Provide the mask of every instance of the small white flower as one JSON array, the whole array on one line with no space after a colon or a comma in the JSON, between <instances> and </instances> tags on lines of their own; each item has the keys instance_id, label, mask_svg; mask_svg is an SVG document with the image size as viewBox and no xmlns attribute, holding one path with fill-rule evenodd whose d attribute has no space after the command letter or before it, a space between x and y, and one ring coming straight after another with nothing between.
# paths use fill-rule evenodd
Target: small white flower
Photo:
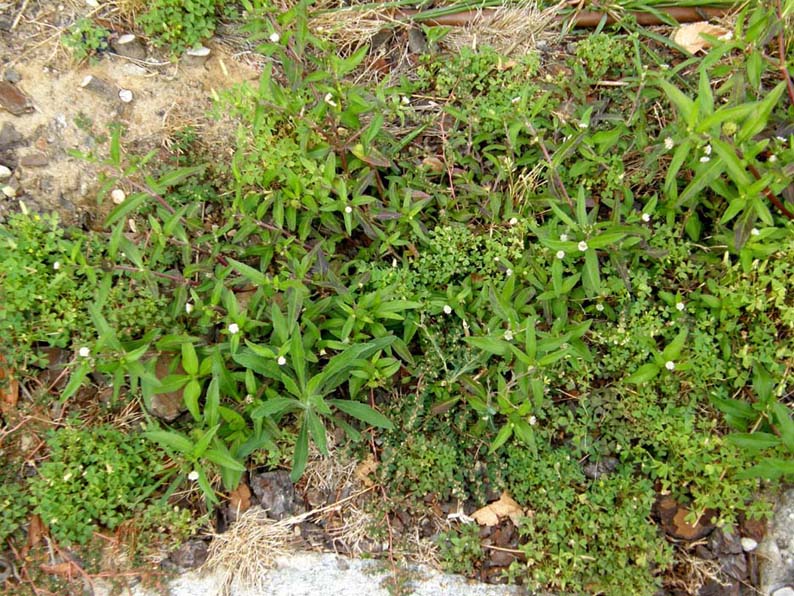
<instances>
[{"instance_id":1,"label":"small white flower","mask_svg":"<svg viewBox=\"0 0 794 596\"><path fill-rule=\"evenodd\" d=\"M580 122L578 125L579 128L582 129L586 129L588 128L588 124L584 122Z\"/></svg>"},{"instance_id":2,"label":"small white flower","mask_svg":"<svg viewBox=\"0 0 794 596\"><path fill-rule=\"evenodd\" d=\"M126 198L126 194L122 189L116 188L111 193L111 198L114 204L118 205L124 202Z\"/></svg>"},{"instance_id":3,"label":"small white flower","mask_svg":"<svg viewBox=\"0 0 794 596\"><path fill-rule=\"evenodd\" d=\"M752 236L758 236L760 235L760 231L756 228L752 228L750 233L751 233Z\"/></svg>"},{"instance_id":4,"label":"small white flower","mask_svg":"<svg viewBox=\"0 0 794 596\"><path fill-rule=\"evenodd\" d=\"M673 148L675 144L672 138L671 137L667 137L664 141L664 145L667 150L671 150Z\"/></svg>"},{"instance_id":5,"label":"small white flower","mask_svg":"<svg viewBox=\"0 0 794 596\"><path fill-rule=\"evenodd\" d=\"M703 151L705 155L711 155L712 151L712 148L710 144L708 144L704 147Z\"/></svg>"},{"instance_id":6,"label":"small white flower","mask_svg":"<svg viewBox=\"0 0 794 596\"><path fill-rule=\"evenodd\" d=\"M60 262L57 261L53 263L53 269L55 270L59 270L61 266Z\"/></svg>"},{"instance_id":7,"label":"small white flower","mask_svg":"<svg viewBox=\"0 0 794 596\"><path fill-rule=\"evenodd\" d=\"M273 43L277 43L280 41L280 37L279 33L275 32L273 32L269 37L270 41Z\"/></svg>"},{"instance_id":8,"label":"small white flower","mask_svg":"<svg viewBox=\"0 0 794 596\"><path fill-rule=\"evenodd\" d=\"M675 368L675 363L672 361L667 361L665 364L665 368L670 371L673 371Z\"/></svg>"},{"instance_id":9,"label":"small white flower","mask_svg":"<svg viewBox=\"0 0 794 596\"><path fill-rule=\"evenodd\" d=\"M189 314L194 310L194 306L192 303L188 302L185 305L185 310L187 314Z\"/></svg>"},{"instance_id":10,"label":"small white flower","mask_svg":"<svg viewBox=\"0 0 794 596\"><path fill-rule=\"evenodd\" d=\"M188 480L196 482L199 478L199 472L195 470L192 470L188 475Z\"/></svg>"},{"instance_id":11,"label":"small white flower","mask_svg":"<svg viewBox=\"0 0 794 596\"><path fill-rule=\"evenodd\" d=\"M512 331L508 329L508 330L505 331L504 335L504 339L507 341L512 341L514 337Z\"/></svg>"},{"instance_id":12,"label":"small white flower","mask_svg":"<svg viewBox=\"0 0 794 596\"><path fill-rule=\"evenodd\" d=\"M253 403L254 399L254 398L251 394L247 394L244 399L244 402L249 405Z\"/></svg>"},{"instance_id":13,"label":"small white flower","mask_svg":"<svg viewBox=\"0 0 794 596\"><path fill-rule=\"evenodd\" d=\"M559 236L560 241L564 242L568 241L568 235L564 233Z\"/></svg>"},{"instance_id":14,"label":"small white flower","mask_svg":"<svg viewBox=\"0 0 794 596\"><path fill-rule=\"evenodd\" d=\"M682 302L678 302L677 304L676 302L675 308L679 311L684 311L685 309L685 304Z\"/></svg>"},{"instance_id":15,"label":"small white flower","mask_svg":"<svg viewBox=\"0 0 794 596\"><path fill-rule=\"evenodd\" d=\"M348 214L352 213L353 209L352 207L348 205L348 206L345 207L344 212Z\"/></svg>"},{"instance_id":16,"label":"small white flower","mask_svg":"<svg viewBox=\"0 0 794 596\"><path fill-rule=\"evenodd\" d=\"M84 346L85 347L81 347L78 351L79 356L83 358L88 358L90 355L90 350L89 348Z\"/></svg>"},{"instance_id":17,"label":"small white flower","mask_svg":"<svg viewBox=\"0 0 794 596\"><path fill-rule=\"evenodd\" d=\"M531 417L530 415L529 421L528 421L531 426L535 426L537 423L537 419L533 414Z\"/></svg>"},{"instance_id":18,"label":"small white flower","mask_svg":"<svg viewBox=\"0 0 794 596\"><path fill-rule=\"evenodd\" d=\"M405 96L401 96L400 101L401 104L403 105L407 105L411 102L410 101L409 97Z\"/></svg>"},{"instance_id":19,"label":"small white flower","mask_svg":"<svg viewBox=\"0 0 794 596\"><path fill-rule=\"evenodd\" d=\"M339 105L334 101L333 96L333 94L329 92L325 95L324 100L327 104L333 107L337 107Z\"/></svg>"},{"instance_id":20,"label":"small white flower","mask_svg":"<svg viewBox=\"0 0 794 596\"><path fill-rule=\"evenodd\" d=\"M786 138L782 136L776 136L776 139L780 142L785 142L786 140Z\"/></svg>"},{"instance_id":21,"label":"small white flower","mask_svg":"<svg viewBox=\"0 0 794 596\"><path fill-rule=\"evenodd\" d=\"M278 365L281 366L285 365L286 363L287 362L285 357L283 356L279 356L277 360Z\"/></svg>"},{"instance_id":22,"label":"small white flower","mask_svg":"<svg viewBox=\"0 0 794 596\"><path fill-rule=\"evenodd\" d=\"M700 163L706 163L710 161L710 157L706 156L703 156L699 158Z\"/></svg>"},{"instance_id":23,"label":"small white flower","mask_svg":"<svg viewBox=\"0 0 794 596\"><path fill-rule=\"evenodd\" d=\"M522 97L518 96L516 97L515 97L511 100L511 104L515 104L514 105L520 102Z\"/></svg>"},{"instance_id":24,"label":"small white flower","mask_svg":"<svg viewBox=\"0 0 794 596\"><path fill-rule=\"evenodd\" d=\"M508 277L512 276L513 272L513 270L509 268L508 268L505 273L507 277Z\"/></svg>"},{"instance_id":25,"label":"small white flower","mask_svg":"<svg viewBox=\"0 0 794 596\"><path fill-rule=\"evenodd\" d=\"M579 251L584 252L588 250L588 246L586 242L584 241L580 241L577 246Z\"/></svg>"},{"instance_id":26,"label":"small white flower","mask_svg":"<svg viewBox=\"0 0 794 596\"><path fill-rule=\"evenodd\" d=\"M601 303L597 303L595 307L598 312L603 312L605 307Z\"/></svg>"},{"instance_id":27,"label":"small white flower","mask_svg":"<svg viewBox=\"0 0 794 596\"><path fill-rule=\"evenodd\" d=\"M642 213L641 217L642 221L646 223L650 222L651 218L651 215L647 213Z\"/></svg>"},{"instance_id":28,"label":"small white flower","mask_svg":"<svg viewBox=\"0 0 794 596\"><path fill-rule=\"evenodd\" d=\"M518 223L518 219L516 217L512 217L509 221L509 225L514 226Z\"/></svg>"},{"instance_id":29,"label":"small white flower","mask_svg":"<svg viewBox=\"0 0 794 596\"><path fill-rule=\"evenodd\" d=\"M446 305L446 303L443 307L443 311L446 315L450 315L452 313L452 309L450 305Z\"/></svg>"},{"instance_id":30,"label":"small white flower","mask_svg":"<svg viewBox=\"0 0 794 596\"><path fill-rule=\"evenodd\" d=\"M778 159L776 155L773 154L768 157L768 162L771 163L775 163L777 160Z\"/></svg>"},{"instance_id":31,"label":"small white flower","mask_svg":"<svg viewBox=\"0 0 794 596\"><path fill-rule=\"evenodd\" d=\"M561 260L565 258L566 253L562 250L558 250L556 254L556 258Z\"/></svg>"},{"instance_id":32,"label":"small white flower","mask_svg":"<svg viewBox=\"0 0 794 596\"><path fill-rule=\"evenodd\" d=\"M239 328L238 324L234 323L231 323L228 327L228 332L233 335L238 333L240 329Z\"/></svg>"}]
</instances>

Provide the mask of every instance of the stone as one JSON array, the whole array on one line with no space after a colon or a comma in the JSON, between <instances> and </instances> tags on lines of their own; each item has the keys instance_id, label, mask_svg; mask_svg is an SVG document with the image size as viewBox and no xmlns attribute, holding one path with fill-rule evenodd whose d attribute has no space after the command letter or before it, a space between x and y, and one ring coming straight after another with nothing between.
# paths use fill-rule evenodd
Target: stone
<instances>
[{"instance_id":1,"label":"stone","mask_svg":"<svg viewBox=\"0 0 794 596\"><path fill-rule=\"evenodd\" d=\"M690 513L688 508L679 504L669 495L665 495L658 498L654 508L664 530L667 534L675 538L690 541L696 541L710 534L715 525L710 521L715 512L707 509L693 524L686 520Z\"/></svg>"},{"instance_id":2,"label":"stone","mask_svg":"<svg viewBox=\"0 0 794 596\"><path fill-rule=\"evenodd\" d=\"M24 138L11 123L5 122L0 129L0 150L12 148L22 142Z\"/></svg>"},{"instance_id":3,"label":"stone","mask_svg":"<svg viewBox=\"0 0 794 596\"><path fill-rule=\"evenodd\" d=\"M80 87L96 95L105 99L110 99L116 97L116 92L114 86L107 82L99 78L92 75L88 75L83 78L80 84Z\"/></svg>"},{"instance_id":4,"label":"stone","mask_svg":"<svg viewBox=\"0 0 794 596\"><path fill-rule=\"evenodd\" d=\"M181 569L193 569L199 567L207 560L208 554L208 544L202 540L192 539L184 543L175 551L169 557L169 562Z\"/></svg>"},{"instance_id":5,"label":"stone","mask_svg":"<svg viewBox=\"0 0 794 596\"><path fill-rule=\"evenodd\" d=\"M145 77L149 75L149 71L145 68L137 64L130 62L128 62L121 65L118 70L119 74L124 76L135 77Z\"/></svg>"},{"instance_id":6,"label":"stone","mask_svg":"<svg viewBox=\"0 0 794 596\"><path fill-rule=\"evenodd\" d=\"M4 165L0 165L0 181L4 181L11 177L12 171L12 170Z\"/></svg>"},{"instance_id":7,"label":"stone","mask_svg":"<svg viewBox=\"0 0 794 596\"><path fill-rule=\"evenodd\" d=\"M780 588L771 593L771 596L794 596L794 588L788 586Z\"/></svg>"},{"instance_id":8,"label":"stone","mask_svg":"<svg viewBox=\"0 0 794 596\"><path fill-rule=\"evenodd\" d=\"M22 78L20 74L16 69L10 67L5 70L4 75L4 80L10 83L15 84L19 82Z\"/></svg>"},{"instance_id":9,"label":"stone","mask_svg":"<svg viewBox=\"0 0 794 596\"><path fill-rule=\"evenodd\" d=\"M268 516L273 519L280 520L300 512L301 509L295 489L288 472L281 470L256 473L252 475L251 482L251 487L260 506L267 511Z\"/></svg>"},{"instance_id":10,"label":"stone","mask_svg":"<svg viewBox=\"0 0 794 596\"><path fill-rule=\"evenodd\" d=\"M21 157L20 161L20 165L24 167L42 167L48 165L49 161L46 155L39 152L37 152Z\"/></svg>"},{"instance_id":11,"label":"stone","mask_svg":"<svg viewBox=\"0 0 794 596\"><path fill-rule=\"evenodd\" d=\"M759 563L759 589L762 594L771 594L785 586L794 587L794 489L789 489L778 497L775 511L766 534L754 553Z\"/></svg>"},{"instance_id":12,"label":"stone","mask_svg":"<svg viewBox=\"0 0 794 596\"><path fill-rule=\"evenodd\" d=\"M0 107L15 116L20 116L34 110L34 108L30 98L15 85L7 81L0 81Z\"/></svg>"},{"instance_id":13,"label":"stone","mask_svg":"<svg viewBox=\"0 0 794 596\"><path fill-rule=\"evenodd\" d=\"M412 27L408 32L408 48L410 53L417 54L425 54L428 48L427 40L423 31L417 27Z\"/></svg>"},{"instance_id":14,"label":"stone","mask_svg":"<svg viewBox=\"0 0 794 596\"><path fill-rule=\"evenodd\" d=\"M739 580L744 580L747 576L747 564L746 557L743 553L736 555L727 555L720 558L719 561L722 572L734 579Z\"/></svg>"},{"instance_id":15,"label":"stone","mask_svg":"<svg viewBox=\"0 0 794 596\"><path fill-rule=\"evenodd\" d=\"M736 532L726 529L716 529L709 537L709 550L716 555L735 554L739 554L743 552L741 540Z\"/></svg>"},{"instance_id":16,"label":"stone","mask_svg":"<svg viewBox=\"0 0 794 596\"><path fill-rule=\"evenodd\" d=\"M174 420L182 414L186 409L181 390L176 390L171 392L155 394L151 399L149 410L152 414L165 421L169 422ZM160 380L169 374L169 370L168 363L166 358L159 358L155 368L156 375ZM173 374L186 374L180 363Z\"/></svg>"},{"instance_id":17,"label":"stone","mask_svg":"<svg viewBox=\"0 0 794 596\"><path fill-rule=\"evenodd\" d=\"M6 185L0 189L0 191L4 196L8 198L12 198L16 197L17 192L16 191L12 186Z\"/></svg>"},{"instance_id":18,"label":"stone","mask_svg":"<svg viewBox=\"0 0 794 596\"><path fill-rule=\"evenodd\" d=\"M185 66L194 67L203 66L209 58L211 51L209 48L202 46L197 46L186 51L183 57L182 61Z\"/></svg>"},{"instance_id":19,"label":"stone","mask_svg":"<svg viewBox=\"0 0 794 596\"><path fill-rule=\"evenodd\" d=\"M756 549L758 545L757 541L753 539L748 537L741 538L741 543L742 549L746 552L750 552Z\"/></svg>"},{"instance_id":20,"label":"stone","mask_svg":"<svg viewBox=\"0 0 794 596\"><path fill-rule=\"evenodd\" d=\"M603 476L609 475L617 469L619 462L615 457L606 457L598 461L589 462L583 466L583 471L586 477L595 480Z\"/></svg>"},{"instance_id":21,"label":"stone","mask_svg":"<svg viewBox=\"0 0 794 596\"><path fill-rule=\"evenodd\" d=\"M132 91L128 89L120 89L118 93L119 99L124 103L128 103L132 102L134 97Z\"/></svg>"},{"instance_id":22,"label":"stone","mask_svg":"<svg viewBox=\"0 0 794 596\"><path fill-rule=\"evenodd\" d=\"M145 60L147 54L146 49L142 41L137 36L130 34L124 34L115 39L110 42L111 49L118 55L136 60Z\"/></svg>"}]
</instances>

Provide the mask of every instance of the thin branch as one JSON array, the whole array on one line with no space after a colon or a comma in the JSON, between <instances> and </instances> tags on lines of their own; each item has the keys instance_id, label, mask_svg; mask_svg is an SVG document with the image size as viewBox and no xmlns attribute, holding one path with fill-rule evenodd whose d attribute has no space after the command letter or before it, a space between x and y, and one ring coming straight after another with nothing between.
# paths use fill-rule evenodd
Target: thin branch
<instances>
[{"instance_id":1,"label":"thin branch","mask_svg":"<svg viewBox=\"0 0 794 596\"><path fill-rule=\"evenodd\" d=\"M788 71L786 58L784 33L785 27L785 22L782 13L782 0L777 0L776 14L780 25L777 36L779 57L779 67L782 77L786 83L790 101L794 106L794 83Z\"/></svg>"}]
</instances>

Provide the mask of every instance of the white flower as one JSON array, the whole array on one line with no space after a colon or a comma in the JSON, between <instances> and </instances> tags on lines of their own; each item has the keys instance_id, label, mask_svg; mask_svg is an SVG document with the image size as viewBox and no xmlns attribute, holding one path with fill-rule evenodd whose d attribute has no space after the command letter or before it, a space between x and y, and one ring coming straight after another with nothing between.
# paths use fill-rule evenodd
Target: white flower
<instances>
[{"instance_id":1,"label":"white flower","mask_svg":"<svg viewBox=\"0 0 794 596\"><path fill-rule=\"evenodd\" d=\"M451 306L445 304L443 307L443 311L446 315L450 315L452 313L452 309Z\"/></svg>"},{"instance_id":2,"label":"white flower","mask_svg":"<svg viewBox=\"0 0 794 596\"><path fill-rule=\"evenodd\" d=\"M410 99L406 96L402 96L400 99L401 104L403 105L407 105L410 103Z\"/></svg>"},{"instance_id":3,"label":"white flower","mask_svg":"<svg viewBox=\"0 0 794 596\"><path fill-rule=\"evenodd\" d=\"M682 302L678 302L677 304L676 302L675 308L679 311L684 311L685 309L685 304Z\"/></svg>"},{"instance_id":4,"label":"white flower","mask_svg":"<svg viewBox=\"0 0 794 596\"><path fill-rule=\"evenodd\" d=\"M604 310L604 305L599 303L595 305L595 307L598 312L603 312Z\"/></svg>"},{"instance_id":5,"label":"white flower","mask_svg":"<svg viewBox=\"0 0 794 596\"><path fill-rule=\"evenodd\" d=\"M564 242L568 241L568 235L564 233L559 236L560 241Z\"/></svg>"},{"instance_id":6,"label":"white flower","mask_svg":"<svg viewBox=\"0 0 794 596\"><path fill-rule=\"evenodd\" d=\"M281 366L285 365L286 363L287 362L285 357L283 356L279 356L277 360L278 365Z\"/></svg>"},{"instance_id":7,"label":"white flower","mask_svg":"<svg viewBox=\"0 0 794 596\"><path fill-rule=\"evenodd\" d=\"M667 137L664 141L664 145L667 150L671 150L673 148L675 144L672 138L671 137Z\"/></svg>"},{"instance_id":8,"label":"white flower","mask_svg":"<svg viewBox=\"0 0 794 596\"><path fill-rule=\"evenodd\" d=\"M566 253L562 250L558 250L556 254L556 258L561 260L565 258Z\"/></svg>"},{"instance_id":9,"label":"white flower","mask_svg":"<svg viewBox=\"0 0 794 596\"><path fill-rule=\"evenodd\" d=\"M509 268L505 271L507 277L508 277L512 276L513 272L513 270Z\"/></svg>"},{"instance_id":10,"label":"white flower","mask_svg":"<svg viewBox=\"0 0 794 596\"><path fill-rule=\"evenodd\" d=\"M199 478L199 472L196 470L192 470L188 475L188 479L191 481L197 481Z\"/></svg>"},{"instance_id":11,"label":"white flower","mask_svg":"<svg viewBox=\"0 0 794 596\"><path fill-rule=\"evenodd\" d=\"M773 154L768 157L768 162L771 163L775 163L777 160L777 156Z\"/></svg>"},{"instance_id":12,"label":"white flower","mask_svg":"<svg viewBox=\"0 0 794 596\"><path fill-rule=\"evenodd\" d=\"M530 415L529 421L528 421L531 426L533 426L537 424L537 419L533 414L531 417Z\"/></svg>"},{"instance_id":13,"label":"white flower","mask_svg":"<svg viewBox=\"0 0 794 596\"><path fill-rule=\"evenodd\" d=\"M111 198L114 204L118 205L124 202L126 195L122 189L116 188L111 193Z\"/></svg>"},{"instance_id":14,"label":"white flower","mask_svg":"<svg viewBox=\"0 0 794 596\"><path fill-rule=\"evenodd\" d=\"M641 217L642 221L646 223L650 222L651 218L651 215L647 213L642 213Z\"/></svg>"},{"instance_id":15,"label":"white flower","mask_svg":"<svg viewBox=\"0 0 794 596\"><path fill-rule=\"evenodd\" d=\"M55 270L59 270L61 266L60 262L57 261L53 263L53 269Z\"/></svg>"},{"instance_id":16,"label":"white flower","mask_svg":"<svg viewBox=\"0 0 794 596\"><path fill-rule=\"evenodd\" d=\"M579 128L582 129L586 129L588 128L588 124L584 122L580 122L578 125Z\"/></svg>"},{"instance_id":17,"label":"white flower","mask_svg":"<svg viewBox=\"0 0 794 596\"><path fill-rule=\"evenodd\" d=\"M185 310L187 314L189 314L194 310L194 306L192 303L188 302L185 305Z\"/></svg>"},{"instance_id":18,"label":"white flower","mask_svg":"<svg viewBox=\"0 0 794 596\"><path fill-rule=\"evenodd\" d=\"M231 323L228 327L228 329L229 333L233 335L238 333L240 329L239 328L238 324L234 323Z\"/></svg>"},{"instance_id":19,"label":"white flower","mask_svg":"<svg viewBox=\"0 0 794 596\"><path fill-rule=\"evenodd\" d=\"M247 394L244 399L244 402L249 405L253 403L254 399L254 398L251 394Z\"/></svg>"},{"instance_id":20,"label":"white flower","mask_svg":"<svg viewBox=\"0 0 794 596\"><path fill-rule=\"evenodd\" d=\"M509 221L509 225L514 226L518 223L518 219L516 217L512 217Z\"/></svg>"},{"instance_id":21,"label":"white flower","mask_svg":"<svg viewBox=\"0 0 794 596\"><path fill-rule=\"evenodd\" d=\"M700 163L706 163L710 161L710 157L706 156L703 156L699 158Z\"/></svg>"},{"instance_id":22,"label":"white flower","mask_svg":"<svg viewBox=\"0 0 794 596\"><path fill-rule=\"evenodd\" d=\"M515 97L511 100L511 104L516 104L520 102L522 97L518 96L516 97Z\"/></svg>"},{"instance_id":23,"label":"white flower","mask_svg":"<svg viewBox=\"0 0 794 596\"><path fill-rule=\"evenodd\" d=\"M504 335L504 339L507 341L512 341L514 336L513 335L512 331L508 329L508 330L505 331Z\"/></svg>"},{"instance_id":24,"label":"white flower","mask_svg":"<svg viewBox=\"0 0 794 596\"><path fill-rule=\"evenodd\" d=\"M710 144L708 144L704 147L703 151L705 155L711 155L712 151L712 148Z\"/></svg>"},{"instance_id":25,"label":"white flower","mask_svg":"<svg viewBox=\"0 0 794 596\"><path fill-rule=\"evenodd\" d=\"M672 361L667 361L665 364L665 368L670 371L673 371L675 368L675 363Z\"/></svg>"},{"instance_id":26,"label":"white flower","mask_svg":"<svg viewBox=\"0 0 794 596\"><path fill-rule=\"evenodd\" d=\"M273 32L269 37L270 41L273 43L277 43L280 41L280 37L279 33L275 32Z\"/></svg>"},{"instance_id":27,"label":"white flower","mask_svg":"<svg viewBox=\"0 0 794 596\"><path fill-rule=\"evenodd\" d=\"M325 95L324 100L327 104L333 107L337 107L338 104L334 101L333 96L333 94L329 92Z\"/></svg>"},{"instance_id":28,"label":"white flower","mask_svg":"<svg viewBox=\"0 0 794 596\"><path fill-rule=\"evenodd\" d=\"M85 347L81 347L78 351L79 356L83 358L88 358L90 355L90 350L89 348L84 346Z\"/></svg>"},{"instance_id":29,"label":"white flower","mask_svg":"<svg viewBox=\"0 0 794 596\"><path fill-rule=\"evenodd\" d=\"M577 246L579 251L584 252L588 250L588 246L586 242L584 241L580 241Z\"/></svg>"},{"instance_id":30,"label":"white flower","mask_svg":"<svg viewBox=\"0 0 794 596\"><path fill-rule=\"evenodd\" d=\"M344 212L348 214L352 213L353 209L352 207L348 205L348 206L345 207Z\"/></svg>"},{"instance_id":31,"label":"white flower","mask_svg":"<svg viewBox=\"0 0 794 596\"><path fill-rule=\"evenodd\" d=\"M760 231L756 228L752 228L750 232L752 236L758 236L760 235Z\"/></svg>"}]
</instances>

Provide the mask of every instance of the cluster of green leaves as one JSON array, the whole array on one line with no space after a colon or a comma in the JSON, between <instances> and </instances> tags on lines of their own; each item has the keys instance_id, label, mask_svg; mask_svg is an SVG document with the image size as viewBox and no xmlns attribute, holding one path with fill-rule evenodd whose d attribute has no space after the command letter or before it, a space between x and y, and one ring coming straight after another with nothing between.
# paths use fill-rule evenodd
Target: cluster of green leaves
<instances>
[{"instance_id":1,"label":"cluster of green leaves","mask_svg":"<svg viewBox=\"0 0 794 596\"><path fill-rule=\"evenodd\" d=\"M98 53L108 48L108 37L110 33L106 28L96 24L93 20L86 18L80 18L71 26L67 30L61 37L62 44L71 50L73 56L76 61L81 62L87 58L91 58Z\"/></svg>"},{"instance_id":2,"label":"cluster of green leaves","mask_svg":"<svg viewBox=\"0 0 794 596\"><path fill-rule=\"evenodd\" d=\"M137 23L141 26L146 34L151 37L156 45L167 46L173 54L178 54L186 49L196 46L213 35L218 21L218 14L227 4L227 0L154 0L148 4L146 12L142 13L137 19Z\"/></svg>"},{"instance_id":3,"label":"cluster of green leaves","mask_svg":"<svg viewBox=\"0 0 794 596\"><path fill-rule=\"evenodd\" d=\"M113 529L123 522L141 514L148 505L147 499L166 478L162 454L141 436L131 436L110 427L99 426L89 429L66 427L51 432L47 440L49 459L38 467L38 475L30 481L30 492L35 511L49 528L52 535L60 542L83 544L91 538L93 532L101 528Z\"/></svg>"}]
</instances>

